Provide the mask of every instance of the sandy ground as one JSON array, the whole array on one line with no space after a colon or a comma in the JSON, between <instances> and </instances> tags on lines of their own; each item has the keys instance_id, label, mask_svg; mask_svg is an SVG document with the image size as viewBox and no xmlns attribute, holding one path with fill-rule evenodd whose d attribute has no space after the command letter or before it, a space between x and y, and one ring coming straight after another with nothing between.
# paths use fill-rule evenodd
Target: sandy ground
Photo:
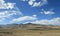
<instances>
[{"instance_id":1,"label":"sandy ground","mask_svg":"<svg viewBox=\"0 0 60 36\"><path fill-rule=\"evenodd\" d=\"M41 31L43 32L37 31L29 31L31 32L27 31L23 31L25 32L14 33L18 35L14 35L16 36L60 36L60 32L56 31L55 32L53 31Z\"/></svg>"},{"instance_id":2,"label":"sandy ground","mask_svg":"<svg viewBox=\"0 0 60 36\"><path fill-rule=\"evenodd\" d=\"M50 31L44 30L46 31L42 30L44 31L38 30L13 30L13 32L12 30L13 34L4 34L0 35L0 36L4 35L2 36L60 36L60 30L48 30ZM10 29L9 31L11 31ZM4 29L4 31L5 31L5 30Z\"/></svg>"},{"instance_id":3,"label":"sandy ground","mask_svg":"<svg viewBox=\"0 0 60 36\"><path fill-rule=\"evenodd\" d=\"M37 33L20 33L19 35L19 33L16 35L14 36L60 36L60 33L41 33L43 34Z\"/></svg>"}]
</instances>

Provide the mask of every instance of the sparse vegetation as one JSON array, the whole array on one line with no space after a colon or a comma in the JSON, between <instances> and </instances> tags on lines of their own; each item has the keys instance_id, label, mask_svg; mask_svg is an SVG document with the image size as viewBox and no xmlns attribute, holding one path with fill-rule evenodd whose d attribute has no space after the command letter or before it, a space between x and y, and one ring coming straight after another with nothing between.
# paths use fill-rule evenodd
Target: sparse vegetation
<instances>
[{"instance_id":1,"label":"sparse vegetation","mask_svg":"<svg viewBox=\"0 0 60 36\"><path fill-rule=\"evenodd\" d=\"M60 27L58 26L49 26L37 25L39 24L35 25L30 23L31 24L25 24L21 25L23 24L19 25L21 24L17 25L12 25L12 28L11 26L7 26L9 27L8 29L6 25L5 27L7 28L0 28L0 36L60 36ZM15 28L15 26L16 26L16 27Z\"/></svg>"}]
</instances>

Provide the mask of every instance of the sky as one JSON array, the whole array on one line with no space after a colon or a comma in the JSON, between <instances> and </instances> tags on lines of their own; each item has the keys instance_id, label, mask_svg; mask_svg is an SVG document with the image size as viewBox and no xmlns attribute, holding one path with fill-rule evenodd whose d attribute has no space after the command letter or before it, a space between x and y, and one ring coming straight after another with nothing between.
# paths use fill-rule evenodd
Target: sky
<instances>
[{"instance_id":1,"label":"sky","mask_svg":"<svg viewBox=\"0 0 60 36\"><path fill-rule=\"evenodd\" d=\"M60 25L60 0L0 0L0 25L11 24L16 23L14 24L19 24L24 23L22 24L29 23L41 24L50 25Z\"/></svg>"}]
</instances>

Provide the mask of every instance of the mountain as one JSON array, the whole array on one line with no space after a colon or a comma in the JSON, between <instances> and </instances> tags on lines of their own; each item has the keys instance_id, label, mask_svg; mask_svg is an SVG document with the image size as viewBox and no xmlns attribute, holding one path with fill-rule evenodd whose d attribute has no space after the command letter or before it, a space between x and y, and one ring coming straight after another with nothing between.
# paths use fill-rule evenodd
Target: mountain
<instances>
[{"instance_id":1,"label":"mountain","mask_svg":"<svg viewBox=\"0 0 60 36\"><path fill-rule=\"evenodd\" d=\"M30 29L31 30L32 29L36 30L40 29L38 30L43 29L60 29L60 26L46 25L38 24L31 23L27 23L25 24L13 24L1 25L0 28L9 29L22 29L20 30L25 29Z\"/></svg>"}]
</instances>

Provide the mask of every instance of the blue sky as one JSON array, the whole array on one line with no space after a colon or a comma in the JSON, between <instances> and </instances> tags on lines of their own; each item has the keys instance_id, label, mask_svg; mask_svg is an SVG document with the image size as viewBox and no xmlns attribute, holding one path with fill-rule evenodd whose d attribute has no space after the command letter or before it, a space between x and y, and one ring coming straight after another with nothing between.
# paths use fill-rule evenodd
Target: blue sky
<instances>
[{"instance_id":1,"label":"blue sky","mask_svg":"<svg viewBox=\"0 0 60 36\"><path fill-rule=\"evenodd\" d=\"M1 24L6 24L19 23L17 24L22 23L29 23L29 22L37 24L45 24L50 25L48 24L56 25L60 25L60 0L0 0L0 24L3 25Z\"/></svg>"}]
</instances>

